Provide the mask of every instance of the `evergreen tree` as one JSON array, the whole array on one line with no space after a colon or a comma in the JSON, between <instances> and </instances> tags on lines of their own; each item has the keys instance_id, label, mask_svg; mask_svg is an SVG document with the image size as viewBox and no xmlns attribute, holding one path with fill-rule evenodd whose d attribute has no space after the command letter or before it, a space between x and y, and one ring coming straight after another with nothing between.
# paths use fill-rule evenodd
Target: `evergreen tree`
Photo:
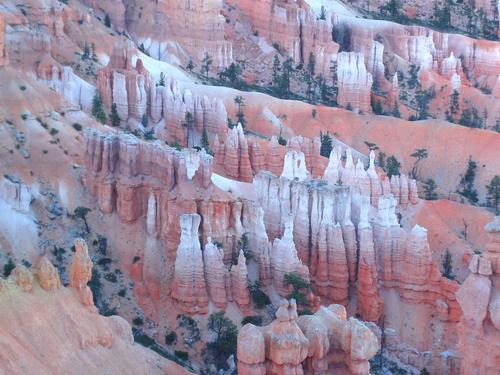
<instances>
[{"instance_id":1,"label":"evergreen tree","mask_svg":"<svg viewBox=\"0 0 500 375\"><path fill-rule=\"evenodd\" d=\"M486 199L488 206L492 207L494 210L497 216L500 212L500 177L499 175L495 175L490 182L486 187L487 191Z\"/></svg>"},{"instance_id":2,"label":"evergreen tree","mask_svg":"<svg viewBox=\"0 0 500 375\"><path fill-rule=\"evenodd\" d=\"M374 96L371 96L370 100L371 102L371 106L373 113L377 115L381 115L383 114L383 110L381 102L379 100L375 100Z\"/></svg>"},{"instance_id":3,"label":"evergreen tree","mask_svg":"<svg viewBox=\"0 0 500 375\"><path fill-rule=\"evenodd\" d=\"M274 88L278 88L280 86L280 82L279 81L280 77L279 73L281 69L281 64L277 53L274 55L273 64L273 72L272 76L273 80L272 83Z\"/></svg>"},{"instance_id":4,"label":"evergreen tree","mask_svg":"<svg viewBox=\"0 0 500 375\"><path fill-rule=\"evenodd\" d=\"M202 132L201 141L201 147L204 148L207 153L211 153L209 152L210 150L211 152L209 143L208 134L206 128L204 127Z\"/></svg>"},{"instance_id":5,"label":"evergreen tree","mask_svg":"<svg viewBox=\"0 0 500 375\"><path fill-rule=\"evenodd\" d=\"M453 90L453 91L450 97L449 112L450 116L452 119L458 114L459 110L459 93L457 90Z\"/></svg>"},{"instance_id":6,"label":"evergreen tree","mask_svg":"<svg viewBox=\"0 0 500 375\"><path fill-rule=\"evenodd\" d=\"M144 128L147 128L149 121L148 115L145 113L144 113L141 119L141 123Z\"/></svg>"},{"instance_id":7,"label":"evergreen tree","mask_svg":"<svg viewBox=\"0 0 500 375\"><path fill-rule=\"evenodd\" d=\"M309 59L308 63L307 68L308 71L312 78L315 74L315 57L313 53L311 52L310 51Z\"/></svg>"},{"instance_id":8,"label":"evergreen tree","mask_svg":"<svg viewBox=\"0 0 500 375\"><path fill-rule=\"evenodd\" d=\"M208 79L210 65L211 65L213 61L210 55L206 52L202 61L202 66L201 73L205 72L206 79Z\"/></svg>"},{"instance_id":9,"label":"evergreen tree","mask_svg":"<svg viewBox=\"0 0 500 375\"><path fill-rule=\"evenodd\" d=\"M280 82L281 83L280 92L287 98L290 94L290 88L291 78L293 66L293 59L289 58L283 62L282 69L282 76Z\"/></svg>"},{"instance_id":10,"label":"evergreen tree","mask_svg":"<svg viewBox=\"0 0 500 375\"><path fill-rule=\"evenodd\" d=\"M416 88L419 84L418 76L420 68L420 67L417 66L413 64L411 64L409 68L409 74L410 76L407 83L409 88L412 89Z\"/></svg>"},{"instance_id":11,"label":"evergreen tree","mask_svg":"<svg viewBox=\"0 0 500 375\"><path fill-rule=\"evenodd\" d=\"M416 149L410 156L414 158L416 158L416 160L410 173L411 178L415 179L419 179L418 178L419 173L418 168L421 161L422 160L428 157L428 153L426 149L420 148L422 149Z\"/></svg>"},{"instance_id":12,"label":"evergreen tree","mask_svg":"<svg viewBox=\"0 0 500 375\"><path fill-rule=\"evenodd\" d=\"M164 88L165 84L165 76L163 72L160 73L160 78L156 85L159 86L163 86Z\"/></svg>"},{"instance_id":13,"label":"evergreen tree","mask_svg":"<svg viewBox=\"0 0 500 375\"><path fill-rule=\"evenodd\" d=\"M111 20L109 14L106 14L105 16L104 23L106 27L110 28L111 26Z\"/></svg>"},{"instance_id":14,"label":"evergreen tree","mask_svg":"<svg viewBox=\"0 0 500 375\"><path fill-rule=\"evenodd\" d=\"M90 233L90 230L87 221L87 216L91 211L92 210L86 207L85 207L80 206L75 208L73 216L77 218L81 218L84 223L87 233Z\"/></svg>"},{"instance_id":15,"label":"evergreen tree","mask_svg":"<svg viewBox=\"0 0 500 375\"><path fill-rule=\"evenodd\" d=\"M401 118L401 115L398 102L396 101L394 104L394 106L391 113L393 117L400 118Z\"/></svg>"},{"instance_id":16,"label":"evergreen tree","mask_svg":"<svg viewBox=\"0 0 500 375\"><path fill-rule=\"evenodd\" d=\"M225 69L219 73L218 74L220 79L227 83L230 86L235 88L239 88L242 86L242 82L243 82L241 78L242 70L241 66L239 64L231 63L230 66Z\"/></svg>"},{"instance_id":17,"label":"evergreen tree","mask_svg":"<svg viewBox=\"0 0 500 375\"><path fill-rule=\"evenodd\" d=\"M191 58L190 57L188 64L187 63L186 69L190 71L191 72L193 71L194 67L195 67L193 62Z\"/></svg>"},{"instance_id":18,"label":"evergreen tree","mask_svg":"<svg viewBox=\"0 0 500 375\"><path fill-rule=\"evenodd\" d=\"M106 123L107 119L106 113L105 113L103 104L103 100L101 96L97 90L96 90L95 94L93 98L92 109L92 114L96 120L97 120L103 124Z\"/></svg>"},{"instance_id":19,"label":"evergreen tree","mask_svg":"<svg viewBox=\"0 0 500 375\"><path fill-rule=\"evenodd\" d=\"M397 158L393 155L392 155L387 158L386 163L386 171L388 176L391 177L396 175L400 175L400 171L401 165Z\"/></svg>"},{"instance_id":20,"label":"evergreen tree","mask_svg":"<svg viewBox=\"0 0 500 375\"><path fill-rule=\"evenodd\" d=\"M241 96L236 96L234 99L235 104L237 104L238 108L236 115L239 123L241 123L242 127L245 127L246 122L244 114L242 110L245 104L244 103L244 98Z\"/></svg>"},{"instance_id":21,"label":"evergreen tree","mask_svg":"<svg viewBox=\"0 0 500 375\"><path fill-rule=\"evenodd\" d=\"M320 14L318 18L318 19L322 20L326 20L326 8L322 5L320 10Z\"/></svg>"},{"instance_id":22,"label":"evergreen tree","mask_svg":"<svg viewBox=\"0 0 500 375\"><path fill-rule=\"evenodd\" d=\"M111 122L111 125L114 127L119 127L121 121L117 111L117 108L116 103L113 103L111 107L111 112L109 117Z\"/></svg>"},{"instance_id":23,"label":"evergreen tree","mask_svg":"<svg viewBox=\"0 0 500 375\"><path fill-rule=\"evenodd\" d=\"M456 277L452 274L452 256L449 250L447 249L443 257L442 264L442 276L452 280Z\"/></svg>"},{"instance_id":24,"label":"evergreen tree","mask_svg":"<svg viewBox=\"0 0 500 375\"><path fill-rule=\"evenodd\" d=\"M230 355L236 355L236 351L238 330L236 325L231 320L225 316L223 311L219 311L211 314L208 321L207 329L215 335L215 339L207 343L207 348L214 358L217 368L222 368L226 365L227 360Z\"/></svg>"},{"instance_id":25,"label":"evergreen tree","mask_svg":"<svg viewBox=\"0 0 500 375\"><path fill-rule=\"evenodd\" d=\"M328 132L324 134L321 131L320 136L321 145L320 150L320 155L329 158L331 152L333 148L332 141L332 139Z\"/></svg>"},{"instance_id":26,"label":"evergreen tree","mask_svg":"<svg viewBox=\"0 0 500 375\"><path fill-rule=\"evenodd\" d=\"M477 191L474 186L477 164L472 158L473 157L469 156L466 172L462 177L459 186L462 190L458 190L459 193L468 199L473 203L478 202L478 195Z\"/></svg>"},{"instance_id":27,"label":"evergreen tree","mask_svg":"<svg viewBox=\"0 0 500 375\"><path fill-rule=\"evenodd\" d=\"M90 48L86 42L84 44L83 52L81 56L82 61L83 60L86 60L91 58L91 53Z\"/></svg>"},{"instance_id":28,"label":"evergreen tree","mask_svg":"<svg viewBox=\"0 0 500 375\"><path fill-rule=\"evenodd\" d=\"M382 169L385 171L386 171L386 161L385 159L386 155L383 151L379 152L377 159L377 165Z\"/></svg>"},{"instance_id":29,"label":"evergreen tree","mask_svg":"<svg viewBox=\"0 0 500 375\"><path fill-rule=\"evenodd\" d=\"M432 179L430 178L425 181L424 186L425 199L428 200L434 200L438 199L437 193L435 192L436 186L436 182Z\"/></svg>"},{"instance_id":30,"label":"evergreen tree","mask_svg":"<svg viewBox=\"0 0 500 375\"><path fill-rule=\"evenodd\" d=\"M91 45L91 57L92 61L97 62L97 56L95 50L95 45L93 42Z\"/></svg>"},{"instance_id":31,"label":"evergreen tree","mask_svg":"<svg viewBox=\"0 0 500 375\"><path fill-rule=\"evenodd\" d=\"M191 112L187 111L185 115L185 118L183 123L181 124L186 128L187 136L187 143L188 147L191 147L192 145L191 138L191 134L192 130L194 127L194 118Z\"/></svg>"}]
</instances>

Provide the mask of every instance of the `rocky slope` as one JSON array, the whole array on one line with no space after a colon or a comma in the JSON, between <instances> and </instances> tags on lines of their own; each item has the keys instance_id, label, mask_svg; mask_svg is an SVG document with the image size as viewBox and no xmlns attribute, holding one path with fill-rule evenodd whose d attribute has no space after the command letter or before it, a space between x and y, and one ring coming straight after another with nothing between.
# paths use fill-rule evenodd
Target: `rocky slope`
<instances>
[{"instance_id":1,"label":"rocky slope","mask_svg":"<svg viewBox=\"0 0 500 375\"><path fill-rule=\"evenodd\" d=\"M75 242L76 250L71 267L71 279L69 288L62 286L57 271L46 257L42 257L37 265L30 269L18 264L8 279L0 278L0 292L1 310L0 331L2 332L0 362L0 372L7 374L25 374L29 373L48 374L110 373L187 374L191 373L178 365L135 343L130 325L120 316L103 317L96 312L91 293L87 285L91 275L92 265L85 242L79 239Z\"/></svg>"}]
</instances>

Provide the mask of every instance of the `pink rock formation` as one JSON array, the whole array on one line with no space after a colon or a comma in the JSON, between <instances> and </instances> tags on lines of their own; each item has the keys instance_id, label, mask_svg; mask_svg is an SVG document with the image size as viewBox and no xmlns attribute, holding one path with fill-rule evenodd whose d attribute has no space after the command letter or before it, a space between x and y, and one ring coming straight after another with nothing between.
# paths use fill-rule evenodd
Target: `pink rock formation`
<instances>
[{"instance_id":1,"label":"pink rock formation","mask_svg":"<svg viewBox=\"0 0 500 375\"><path fill-rule=\"evenodd\" d=\"M240 250L238 258L238 263L232 266L230 271L231 275L231 284L233 299L238 305L242 311L247 311L250 305L250 296L248 286L248 280L247 278L248 274L246 264L246 259L244 255L243 250Z\"/></svg>"},{"instance_id":2,"label":"pink rock formation","mask_svg":"<svg viewBox=\"0 0 500 375\"><path fill-rule=\"evenodd\" d=\"M298 257L293 238L293 218L290 214L285 223L285 227L282 239L276 238L273 243L273 247L271 255L271 266L274 285L279 295L283 297L287 296L290 292L288 288L284 283L284 276L288 273L295 273L301 276L306 280L309 280L309 272L307 266L304 265Z\"/></svg>"},{"instance_id":3,"label":"pink rock formation","mask_svg":"<svg viewBox=\"0 0 500 375\"><path fill-rule=\"evenodd\" d=\"M93 264L88 253L87 245L83 239L76 239L74 242L75 250L75 254L73 257L69 273L69 286L74 289L77 293L80 301L84 306L90 310L95 311L92 292L91 291L87 284L92 277L92 268Z\"/></svg>"},{"instance_id":4,"label":"pink rock formation","mask_svg":"<svg viewBox=\"0 0 500 375\"><path fill-rule=\"evenodd\" d=\"M206 284L209 297L215 306L222 309L226 307L227 302L226 289L226 280L228 277L228 273L223 261L224 256L223 254L223 250L218 248L215 244L212 243L210 238L203 251L203 259Z\"/></svg>"},{"instance_id":5,"label":"pink rock formation","mask_svg":"<svg viewBox=\"0 0 500 375\"><path fill-rule=\"evenodd\" d=\"M21 264L22 265L17 265L13 271L12 272L12 277L17 285L25 292L31 292L33 287L33 275L25 266Z\"/></svg>"},{"instance_id":6,"label":"pink rock formation","mask_svg":"<svg viewBox=\"0 0 500 375\"><path fill-rule=\"evenodd\" d=\"M287 178L291 180L297 179L298 181L302 181L308 178L308 174L306 166L305 157L304 153L295 151L288 151L285 156L283 170L281 177Z\"/></svg>"},{"instance_id":7,"label":"pink rock formation","mask_svg":"<svg viewBox=\"0 0 500 375\"><path fill-rule=\"evenodd\" d=\"M135 51L130 41L123 41L114 46L108 65L98 73L97 81L97 85L106 107L110 108L113 103L116 104L118 115L122 121L126 121L130 118L141 119L147 110L148 104L148 94L152 85L151 78L148 71L144 68L140 59L138 59L134 68L133 63L133 58Z\"/></svg>"},{"instance_id":8,"label":"pink rock formation","mask_svg":"<svg viewBox=\"0 0 500 375\"><path fill-rule=\"evenodd\" d=\"M223 145L219 145L216 151L216 172L223 174L232 179L239 180L246 182L251 182L253 178L253 173L249 153L248 143L240 123L229 131L225 142Z\"/></svg>"},{"instance_id":9,"label":"pink rock formation","mask_svg":"<svg viewBox=\"0 0 500 375\"><path fill-rule=\"evenodd\" d=\"M358 312L363 320L378 322L383 314L384 308L384 303L379 292L377 270L373 239L373 232L371 227L367 221L362 221L358 226L358 242L360 246L359 254L358 275Z\"/></svg>"},{"instance_id":10,"label":"pink rock formation","mask_svg":"<svg viewBox=\"0 0 500 375\"><path fill-rule=\"evenodd\" d=\"M184 312L190 314L203 314L207 313L208 299L204 271L204 267L198 232L201 219L199 215L195 214L185 214L180 217L181 236L179 245L177 251L175 263L174 278L172 289L172 298L176 300Z\"/></svg>"},{"instance_id":11,"label":"pink rock formation","mask_svg":"<svg viewBox=\"0 0 500 375\"><path fill-rule=\"evenodd\" d=\"M59 289L61 285L59 275L56 269L48 259L45 255L40 260L37 266L37 278L40 285L43 289L49 291L53 291Z\"/></svg>"},{"instance_id":12,"label":"pink rock formation","mask_svg":"<svg viewBox=\"0 0 500 375\"><path fill-rule=\"evenodd\" d=\"M0 15L0 67L8 65L8 58L4 40L5 40L5 23L3 15Z\"/></svg>"},{"instance_id":13,"label":"pink rock formation","mask_svg":"<svg viewBox=\"0 0 500 375\"><path fill-rule=\"evenodd\" d=\"M366 69L364 62L364 57L361 53L347 52L342 52L338 54L337 63L338 94L337 101L339 106L346 107L350 106L354 110L366 113L371 112L370 101L370 94L373 81L372 76Z\"/></svg>"},{"instance_id":14,"label":"pink rock formation","mask_svg":"<svg viewBox=\"0 0 500 375\"><path fill-rule=\"evenodd\" d=\"M364 323L352 318L347 321L345 308L339 305L321 306L314 315L304 315L297 319L297 314L295 300L282 301L276 313L276 320L264 327L258 327L248 324L242 328L238 337L238 373L243 375L254 374L301 374L340 373L365 375L369 374L369 365L368 360L376 354L379 348L379 343L377 337ZM242 349L249 347L256 348L250 353ZM267 373L264 366L267 366Z\"/></svg>"}]
</instances>

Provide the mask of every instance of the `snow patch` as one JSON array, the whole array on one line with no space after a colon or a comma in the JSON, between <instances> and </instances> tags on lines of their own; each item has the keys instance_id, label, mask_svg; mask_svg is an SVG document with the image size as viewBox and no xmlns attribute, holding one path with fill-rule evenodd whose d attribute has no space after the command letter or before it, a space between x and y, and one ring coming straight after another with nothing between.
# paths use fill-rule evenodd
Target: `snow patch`
<instances>
[{"instance_id":1,"label":"snow patch","mask_svg":"<svg viewBox=\"0 0 500 375\"><path fill-rule=\"evenodd\" d=\"M227 192L231 192L237 196L243 198L251 200L256 200L257 196L252 183L241 182L227 178L215 173L212 173L211 181L219 188Z\"/></svg>"}]
</instances>

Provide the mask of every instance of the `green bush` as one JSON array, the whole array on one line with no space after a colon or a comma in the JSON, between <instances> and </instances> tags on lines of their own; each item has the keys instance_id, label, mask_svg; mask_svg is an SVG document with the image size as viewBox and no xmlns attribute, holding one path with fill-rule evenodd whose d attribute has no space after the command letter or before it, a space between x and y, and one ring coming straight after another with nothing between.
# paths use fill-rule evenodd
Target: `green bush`
<instances>
[{"instance_id":1,"label":"green bush","mask_svg":"<svg viewBox=\"0 0 500 375\"><path fill-rule=\"evenodd\" d=\"M135 317L137 318L134 318L132 322L134 326L135 325L138 326L142 326L144 323L143 319L139 317Z\"/></svg>"},{"instance_id":2,"label":"green bush","mask_svg":"<svg viewBox=\"0 0 500 375\"><path fill-rule=\"evenodd\" d=\"M3 272L4 277L7 278L11 273L14 270L15 266L15 265L11 258L9 258L7 263L4 265Z\"/></svg>"},{"instance_id":3,"label":"green bush","mask_svg":"<svg viewBox=\"0 0 500 375\"><path fill-rule=\"evenodd\" d=\"M235 355L236 351L237 338L238 330L236 326L229 318L225 317L224 312L221 311L210 315L208 323L208 329L216 335L215 340L207 343L207 349L209 350L215 361L217 368L221 368L226 365L227 358L232 354Z\"/></svg>"},{"instance_id":4,"label":"green bush","mask_svg":"<svg viewBox=\"0 0 500 375\"><path fill-rule=\"evenodd\" d=\"M179 351L177 350L174 352L177 357L184 361L187 361L189 358L188 352L184 351Z\"/></svg>"},{"instance_id":5,"label":"green bush","mask_svg":"<svg viewBox=\"0 0 500 375\"><path fill-rule=\"evenodd\" d=\"M82 125L78 123L73 123L72 126L76 131L81 131L82 129Z\"/></svg>"},{"instance_id":6,"label":"green bush","mask_svg":"<svg viewBox=\"0 0 500 375\"><path fill-rule=\"evenodd\" d=\"M261 316L260 315L257 315L253 316L248 316L244 318L243 318L241 322L242 326L248 323L250 323L257 326L262 326L262 322L263 320Z\"/></svg>"},{"instance_id":7,"label":"green bush","mask_svg":"<svg viewBox=\"0 0 500 375\"><path fill-rule=\"evenodd\" d=\"M165 341L166 345L170 345L174 344L177 339L177 335L175 331L171 331L170 333L165 336Z\"/></svg>"},{"instance_id":8,"label":"green bush","mask_svg":"<svg viewBox=\"0 0 500 375\"><path fill-rule=\"evenodd\" d=\"M252 284L249 285L249 288L250 294L255 305L257 309L261 309L270 304L271 304L270 298L261 289L261 285L260 281L257 280Z\"/></svg>"}]
</instances>

